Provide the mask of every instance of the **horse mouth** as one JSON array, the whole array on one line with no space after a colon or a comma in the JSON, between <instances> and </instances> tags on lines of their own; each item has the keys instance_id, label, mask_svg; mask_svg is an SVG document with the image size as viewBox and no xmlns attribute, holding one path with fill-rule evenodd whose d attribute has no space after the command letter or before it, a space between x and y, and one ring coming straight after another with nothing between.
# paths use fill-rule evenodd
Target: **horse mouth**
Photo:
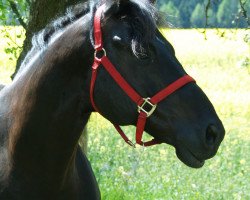
<instances>
[{"instance_id":1,"label":"horse mouth","mask_svg":"<svg viewBox=\"0 0 250 200\"><path fill-rule=\"evenodd\" d=\"M183 163L192 168L200 168L204 165L205 161L206 160L201 160L196 157L191 151L186 148L176 148L176 154L177 156Z\"/></svg>"}]
</instances>

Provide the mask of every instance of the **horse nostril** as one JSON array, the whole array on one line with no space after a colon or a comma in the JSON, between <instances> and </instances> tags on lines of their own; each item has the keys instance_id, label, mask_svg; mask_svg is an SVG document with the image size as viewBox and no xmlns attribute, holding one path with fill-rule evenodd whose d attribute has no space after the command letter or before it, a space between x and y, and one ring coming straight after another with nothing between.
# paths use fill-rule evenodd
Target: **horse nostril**
<instances>
[{"instance_id":1,"label":"horse nostril","mask_svg":"<svg viewBox=\"0 0 250 200\"><path fill-rule=\"evenodd\" d=\"M219 135L219 132L217 128L215 128L217 127L213 125L209 125L206 131L206 142L207 146L211 147L215 147L213 146L217 143L217 139Z\"/></svg>"}]
</instances>

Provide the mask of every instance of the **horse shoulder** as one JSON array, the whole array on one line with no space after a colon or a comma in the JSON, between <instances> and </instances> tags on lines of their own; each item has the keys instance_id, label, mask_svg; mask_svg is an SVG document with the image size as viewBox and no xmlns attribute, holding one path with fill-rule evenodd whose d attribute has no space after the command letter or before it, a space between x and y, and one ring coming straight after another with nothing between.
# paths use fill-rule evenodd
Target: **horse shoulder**
<instances>
[{"instance_id":1,"label":"horse shoulder","mask_svg":"<svg viewBox=\"0 0 250 200\"><path fill-rule=\"evenodd\" d=\"M84 154L79 146L77 150L75 163L78 177L79 181L79 188L80 194L79 199L81 199L88 200L86 199L93 200L97 200L101 199L100 195L100 191L96 180L92 169L90 163L85 154Z\"/></svg>"}]
</instances>

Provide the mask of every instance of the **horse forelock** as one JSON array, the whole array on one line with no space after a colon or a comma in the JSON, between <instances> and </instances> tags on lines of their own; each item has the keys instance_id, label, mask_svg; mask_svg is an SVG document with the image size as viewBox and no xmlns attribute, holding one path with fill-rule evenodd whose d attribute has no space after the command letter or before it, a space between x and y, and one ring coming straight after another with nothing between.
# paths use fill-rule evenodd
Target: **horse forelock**
<instances>
[{"instance_id":1,"label":"horse forelock","mask_svg":"<svg viewBox=\"0 0 250 200\"><path fill-rule=\"evenodd\" d=\"M133 52L136 56L143 54L146 52L148 47L149 41L151 41L155 34L157 27L157 23L159 16L159 14L155 7L150 3L146 0L131 0L131 2L135 5L130 9L132 10L131 23L133 34L132 48Z\"/></svg>"},{"instance_id":2,"label":"horse forelock","mask_svg":"<svg viewBox=\"0 0 250 200\"><path fill-rule=\"evenodd\" d=\"M127 1L119 0L108 0L104 1L100 1L103 3L96 3L94 9L91 9L93 13L92 14L93 16L95 11L99 6L103 4L108 3L108 7L112 7L115 3L119 10L114 13L122 18L126 18L129 23L131 30L130 30L132 37L131 47L133 52L136 56L145 52L148 46L149 41L151 41L156 32L158 20L160 17L159 13L155 6L147 0L131 0ZM105 15L103 21L107 21L106 17ZM112 17L111 15L107 17ZM93 38L92 41L93 44Z\"/></svg>"}]
</instances>

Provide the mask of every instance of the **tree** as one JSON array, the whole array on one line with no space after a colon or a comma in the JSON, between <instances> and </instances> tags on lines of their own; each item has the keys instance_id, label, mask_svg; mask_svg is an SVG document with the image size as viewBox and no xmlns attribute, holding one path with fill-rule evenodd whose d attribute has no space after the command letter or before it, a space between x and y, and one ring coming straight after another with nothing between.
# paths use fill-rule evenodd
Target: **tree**
<instances>
[{"instance_id":1,"label":"tree","mask_svg":"<svg viewBox=\"0 0 250 200\"><path fill-rule=\"evenodd\" d=\"M163 5L163 6L160 7L160 11L163 13L167 13L167 21L171 23L175 27L181 26L180 15L179 10L177 9L172 1L167 2L169 3Z\"/></svg>"},{"instance_id":2,"label":"tree","mask_svg":"<svg viewBox=\"0 0 250 200\"><path fill-rule=\"evenodd\" d=\"M225 28L231 27L234 20L237 14L238 8L237 0L223 0L219 7L217 15L217 19L219 24L223 27L227 27Z\"/></svg>"},{"instance_id":3,"label":"tree","mask_svg":"<svg viewBox=\"0 0 250 200\"><path fill-rule=\"evenodd\" d=\"M187 28L191 26L190 19L192 13L197 3L197 1L196 0L192 0L186 1L183 0L179 5L178 9L179 9L182 21L183 27L183 28Z\"/></svg>"},{"instance_id":4,"label":"tree","mask_svg":"<svg viewBox=\"0 0 250 200\"><path fill-rule=\"evenodd\" d=\"M200 3L198 3L195 8L191 16L190 20L191 24L195 27L204 27L205 25L205 11L203 7Z\"/></svg>"},{"instance_id":5,"label":"tree","mask_svg":"<svg viewBox=\"0 0 250 200\"><path fill-rule=\"evenodd\" d=\"M218 28L223 27L228 28L232 27L245 28L250 26L250 18L248 17L250 12L250 5L249 0L208 0L204 1L200 0L188 0L190 1L182 0L158 0L158 6L162 11L166 11L166 15L172 15L173 11L169 7L170 1L178 11L179 15L179 24L184 28L189 28L194 26L191 21L191 18L197 22L200 21L196 15L192 15L195 9L199 9L201 12L200 6L203 8L202 13L204 13L205 19L203 18L205 25L199 22L202 26L200 27L214 27ZM176 11L174 15L176 17ZM170 22L172 20L168 18Z\"/></svg>"},{"instance_id":6,"label":"tree","mask_svg":"<svg viewBox=\"0 0 250 200\"><path fill-rule=\"evenodd\" d=\"M20 66L22 61L31 47L31 39L35 33L36 33L41 30L54 19L59 16L63 14L69 6L81 1L82 2L84 1L79 0L73 0L69 1L67 0L61 1L58 4L58 0L33 0L35 1L31 1L31 2L27 8L29 11L28 22L26 26L26 38L24 42L23 49L23 50L17 62L16 69L16 70L13 76L14 77ZM16 12L16 15L18 15L18 12Z\"/></svg>"},{"instance_id":7,"label":"tree","mask_svg":"<svg viewBox=\"0 0 250 200\"><path fill-rule=\"evenodd\" d=\"M27 8L29 4L29 1L23 0L18 0L18 3L14 3L16 2L12 0L2 0L0 3L0 24L3 25L15 25L19 24L26 28L26 24L28 12L28 10Z\"/></svg>"},{"instance_id":8,"label":"tree","mask_svg":"<svg viewBox=\"0 0 250 200\"><path fill-rule=\"evenodd\" d=\"M20 30L16 32L15 38L14 39L11 33L11 29L12 30L9 26L12 25L21 25L25 28L27 28L26 25L28 12L27 9L28 5L28 1L24 0L19 0L17 5L14 1L9 0L4 0L0 1L0 25L3 26L8 26L7 28L1 28L1 33L6 41L8 45L8 46L4 48L5 52L8 56L9 60L15 60L19 57L20 53L22 50L22 45L17 42L16 43L16 39L22 38L22 36L25 32L21 29L18 29ZM14 13L16 12L17 14Z\"/></svg>"}]
</instances>

